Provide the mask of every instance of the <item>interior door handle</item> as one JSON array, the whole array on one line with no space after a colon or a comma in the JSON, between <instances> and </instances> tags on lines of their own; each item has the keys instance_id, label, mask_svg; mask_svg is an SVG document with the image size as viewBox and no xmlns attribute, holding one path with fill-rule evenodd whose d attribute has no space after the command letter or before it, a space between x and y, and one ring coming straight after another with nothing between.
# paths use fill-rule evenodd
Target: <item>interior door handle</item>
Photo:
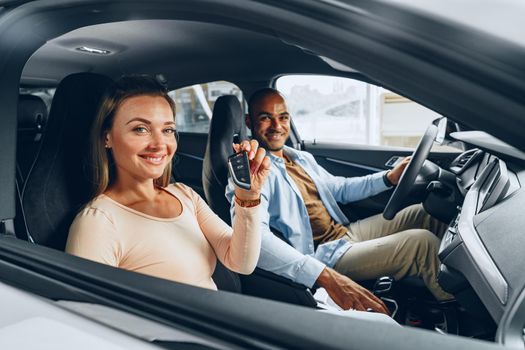
<instances>
[{"instance_id":1,"label":"interior door handle","mask_svg":"<svg viewBox=\"0 0 525 350\"><path fill-rule=\"evenodd\" d=\"M392 168L393 168L400 162L404 159L404 156L393 156L385 163L385 167Z\"/></svg>"}]
</instances>

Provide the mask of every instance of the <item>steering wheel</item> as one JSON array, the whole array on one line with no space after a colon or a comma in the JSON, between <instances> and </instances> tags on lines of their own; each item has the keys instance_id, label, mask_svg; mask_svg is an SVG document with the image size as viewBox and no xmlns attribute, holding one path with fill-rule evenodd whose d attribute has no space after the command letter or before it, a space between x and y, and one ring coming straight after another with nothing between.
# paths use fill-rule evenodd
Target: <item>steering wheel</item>
<instances>
[{"instance_id":1,"label":"steering wheel","mask_svg":"<svg viewBox=\"0 0 525 350\"><path fill-rule=\"evenodd\" d=\"M383 213L383 217L387 220L392 220L402 207L423 165L429 154L439 128L431 123L419 143L403 173L388 202Z\"/></svg>"}]
</instances>

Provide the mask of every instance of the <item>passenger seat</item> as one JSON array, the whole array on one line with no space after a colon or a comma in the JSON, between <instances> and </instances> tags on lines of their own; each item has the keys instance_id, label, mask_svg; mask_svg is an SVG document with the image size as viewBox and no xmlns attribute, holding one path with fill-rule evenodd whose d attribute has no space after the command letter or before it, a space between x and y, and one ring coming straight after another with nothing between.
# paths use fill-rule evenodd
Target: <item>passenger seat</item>
<instances>
[{"instance_id":1,"label":"passenger seat","mask_svg":"<svg viewBox=\"0 0 525 350\"><path fill-rule=\"evenodd\" d=\"M18 238L26 240L31 240L27 233L27 229L21 203L24 185L27 177L34 163L41 146L41 142L47 122L48 114L48 110L46 104L40 97L27 94L19 95L17 121L18 125L17 132L16 182L17 198L17 214L14 220L15 233Z\"/></svg>"},{"instance_id":2,"label":"passenger seat","mask_svg":"<svg viewBox=\"0 0 525 350\"><path fill-rule=\"evenodd\" d=\"M17 179L19 186L23 184L35 160L40 147L48 116L48 111L44 102L40 97L32 95L19 95L18 106L18 119L17 142Z\"/></svg>"},{"instance_id":3,"label":"passenger seat","mask_svg":"<svg viewBox=\"0 0 525 350\"><path fill-rule=\"evenodd\" d=\"M77 73L68 76L61 81L54 95L49 117L49 122L34 164L27 176L22 194L22 207L25 214L25 221L30 238L36 243L60 250L64 249L70 224L78 211L89 199L91 187L89 179L89 165L86 159L89 143L89 132L105 90L113 81L108 77L92 73Z\"/></svg>"}]
</instances>

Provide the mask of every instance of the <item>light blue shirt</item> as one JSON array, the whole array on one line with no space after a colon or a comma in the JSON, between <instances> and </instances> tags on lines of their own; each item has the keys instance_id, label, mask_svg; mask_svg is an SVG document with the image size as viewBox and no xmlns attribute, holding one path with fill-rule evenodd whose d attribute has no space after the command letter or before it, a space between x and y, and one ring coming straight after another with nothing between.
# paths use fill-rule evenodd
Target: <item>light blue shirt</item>
<instances>
[{"instance_id":1,"label":"light blue shirt","mask_svg":"<svg viewBox=\"0 0 525 350\"><path fill-rule=\"evenodd\" d=\"M261 191L262 246L258 266L263 269L280 275L307 286L312 287L325 266L333 267L339 259L350 247L350 243L344 239L340 239L321 244L314 250L313 236L309 218L302 196L293 179L288 175L283 159L268 152L272 164L269 175ZM319 165L310 153L296 150L289 147L284 147L284 154L303 168L313 181L318 191L320 198L331 216L338 223L347 226L350 222L338 206L338 202L344 204L369 197L388 189L383 180L384 171L361 177L348 178L332 175ZM230 177L226 192L226 198L232 203L231 212L233 222L234 213L232 200L234 193L234 186ZM277 229L290 241L293 247L277 237L270 231L270 227Z\"/></svg>"}]
</instances>

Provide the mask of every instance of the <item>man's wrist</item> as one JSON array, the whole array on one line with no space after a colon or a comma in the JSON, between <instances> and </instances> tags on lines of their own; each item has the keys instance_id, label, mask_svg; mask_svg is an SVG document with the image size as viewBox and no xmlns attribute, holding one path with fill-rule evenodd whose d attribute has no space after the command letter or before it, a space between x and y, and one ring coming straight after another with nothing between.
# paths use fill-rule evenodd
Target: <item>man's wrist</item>
<instances>
[{"instance_id":1,"label":"man's wrist","mask_svg":"<svg viewBox=\"0 0 525 350\"><path fill-rule=\"evenodd\" d=\"M384 184L388 187L392 187L395 186L390 180L388 177L388 173L389 175L391 171L390 169L383 174L383 180Z\"/></svg>"},{"instance_id":2,"label":"man's wrist","mask_svg":"<svg viewBox=\"0 0 525 350\"><path fill-rule=\"evenodd\" d=\"M326 289L326 286L329 285L332 278L330 269L327 267L325 267L321 272L316 281L315 286L320 287L322 287Z\"/></svg>"}]
</instances>

